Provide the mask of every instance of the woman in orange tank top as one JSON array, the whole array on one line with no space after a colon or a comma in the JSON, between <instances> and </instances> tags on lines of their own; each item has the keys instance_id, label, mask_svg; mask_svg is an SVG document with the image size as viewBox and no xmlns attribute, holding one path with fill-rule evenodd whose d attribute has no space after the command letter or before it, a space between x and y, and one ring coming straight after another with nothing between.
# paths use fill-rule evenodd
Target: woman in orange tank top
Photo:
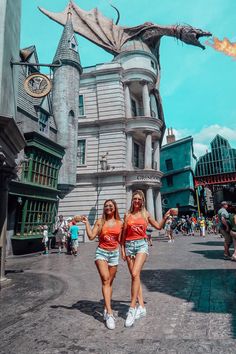
<instances>
[{"instance_id":1,"label":"woman in orange tank top","mask_svg":"<svg viewBox=\"0 0 236 354\"><path fill-rule=\"evenodd\" d=\"M144 194L141 190L137 190L132 194L132 198L130 210L125 214L123 231L121 244L122 254L122 258L127 261L129 271L131 275L131 301L130 306L125 323L125 327L131 327L136 319L146 316L146 309L144 305L144 302L140 280L140 274L148 254L148 242L146 232L149 223L156 229L161 230L164 226L167 219L170 214L170 209L166 214L159 224L149 213L145 208L145 198ZM138 299L139 306L136 309L136 303Z\"/></svg>"},{"instance_id":2,"label":"woman in orange tank top","mask_svg":"<svg viewBox=\"0 0 236 354\"><path fill-rule=\"evenodd\" d=\"M102 282L102 292L104 299L104 312L103 316L106 323L107 328L111 329L115 329L115 321L111 306L112 288L112 284L116 274L119 258L119 247L123 223L120 218L116 202L111 199L105 200L102 218L98 219L95 223L92 230L87 217L83 216L81 221L85 224L87 234L90 240L95 239L97 235L99 238L99 243L97 249L96 248L95 263L97 268Z\"/></svg>"}]
</instances>

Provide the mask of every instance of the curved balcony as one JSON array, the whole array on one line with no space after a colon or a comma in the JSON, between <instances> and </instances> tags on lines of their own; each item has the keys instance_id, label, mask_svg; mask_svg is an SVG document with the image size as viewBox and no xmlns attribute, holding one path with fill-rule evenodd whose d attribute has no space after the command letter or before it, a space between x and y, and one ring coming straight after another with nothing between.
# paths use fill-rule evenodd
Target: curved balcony
<instances>
[{"instance_id":1,"label":"curved balcony","mask_svg":"<svg viewBox=\"0 0 236 354\"><path fill-rule=\"evenodd\" d=\"M151 131L153 135L154 136L158 139L160 139L162 134L161 129L163 127L163 123L160 119L151 117L135 116L137 117L129 118L127 120L126 127L126 131L127 133L138 132L142 133L146 131Z\"/></svg>"}]
</instances>

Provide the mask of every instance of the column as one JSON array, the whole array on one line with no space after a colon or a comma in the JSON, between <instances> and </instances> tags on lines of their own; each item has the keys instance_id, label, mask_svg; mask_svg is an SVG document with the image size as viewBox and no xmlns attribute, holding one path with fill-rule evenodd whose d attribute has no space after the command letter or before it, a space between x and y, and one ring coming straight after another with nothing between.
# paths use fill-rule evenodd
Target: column
<instances>
[{"instance_id":1,"label":"column","mask_svg":"<svg viewBox=\"0 0 236 354\"><path fill-rule=\"evenodd\" d=\"M127 168L128 170L132 169L133 164L132 163L133 147L133 138L131 133L129 133L131 132L127 133L127 155L126 159L127 163Z\"/></svg>"},{"instance_id":2,"label":"column","mask_svg":"<svg viewBox=\"0 0 236 354\"><path fill-rule=\"evenodd\" d=\"M145 169L152 169L152 136L151 132L147 132L145 144L145 159L144 163Z\"/></svg>"},{"instance_id":3,"label":"column","mask_svg":"<svg viewBox=\"0 0 236 354\"><path fill-rule=\"evenodd\" d=\"M149 91L148 87L148 83L145 81L143 81L142 84L143 85L142 90L143 105L144 111L144 116L149 117L151 117L150 102Z\"/></svg>"},{"instance_id":4,"label":"column","mask_svg":"<svg viewBox=\"0 0 236 354\"><path fill-rule=\"evenodd\" d=\"M147 204L147 209L149 213L150 213L153 218L154 216L154 206L153 191L152 187L148 187L146 194Z\"/></svg>"},{"instance_id":5,"label":"column","mask_svg":"<svg viewBox=\"0 0 236 354\"><path fill-rule=\"evenodd\" d=\"M131 205L132 195L132 191L131 187L127 187L126 196L126 208L128 211Z\"/></svg>"},{"instance_id":6,"label":"column","mask_svg":"<svg viewBox=\"0 0 236 354\"><path fill-rule=\"evenodd\" d=\"M125 102L125 106L126 118L131 118L132 116L131 102L130 91L129 85L130 83L126 82L128 83L124 83L124 90Z\"/></svg>"},{"instance_id":7,"label":"column","mask_svg":"<svg viewBox=\"0 0 236 354\"><path fill-rule=\"evenodd\" d=\"M162 210L161 195L160 190L158 190L156 191L155 200L155 204L156 214L155 216L157 221L159 222L161 221L163 216L162 214Z\"/></svg>"},{"instance_id":8,"label":"column","mask_svg":"<svg viewBox=\"0 0 236 354\"><path fill-rule=\"evenodd\" d=\"M154 147L154 152L153 157L154 165L154 169L157 169L155 170L160 171L160 144L158 139L156 142L155 140Z\"/></svg>"}]
</instances>

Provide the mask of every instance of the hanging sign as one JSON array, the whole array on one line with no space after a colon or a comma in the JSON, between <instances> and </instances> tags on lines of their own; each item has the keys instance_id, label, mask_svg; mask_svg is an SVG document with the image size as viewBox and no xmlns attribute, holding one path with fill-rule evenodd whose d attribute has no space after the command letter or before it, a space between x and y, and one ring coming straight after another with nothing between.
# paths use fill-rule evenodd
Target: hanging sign
<instances>
[{"instance_id":1,"label":"hanging sign","mask_svg":"<svg viewBox=\"0 0 236 354\"><path fill-rule=\"evenodd\" d=\"M27 93L31 96L36 98L40 98L46 96L50 91L52 87L50 79L47 76L40 73L33 73L26 78L24 82L24 88Z\"/></svg>"}]
</instances>

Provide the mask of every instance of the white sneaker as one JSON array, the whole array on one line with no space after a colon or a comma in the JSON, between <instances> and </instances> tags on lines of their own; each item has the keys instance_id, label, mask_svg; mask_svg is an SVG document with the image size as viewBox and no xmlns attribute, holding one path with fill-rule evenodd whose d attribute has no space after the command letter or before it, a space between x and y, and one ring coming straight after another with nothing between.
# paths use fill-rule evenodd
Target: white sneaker
<instances>
[{"instance_id":1,"label":"white sneaker","mask_svg":"<svg viewBox=\"0 0 236 354\"><path fill-rule=\"evenodd\" d=\"M142 307L140 304L136 310L135 316L135 320L142 318L140 317L145 317L147 312L145 307Z\"/></svg>"},{"instance_id":2,"label":"white sneaker","mask_svg":"<svg viewBox=\"0 0 236 354\"><path fill-rule=\"evenodd\" d=\"M114 314L107 314L106 317L106 324L107 328L111 330L115 329L115 319L113 315Z\"/></svg>"},{"instance_id":3,"label":"white sneaker","mask_svg":"<svg viewBox=\"0 0 236 354\"><path fill-rule=\"evenodd\" d=\"M130 307L128 313L127 312L127 317L125 323L125 327L130 327L134 324L135 320L135 316L136 310L135 308Z\"/></svg>"}]
</instances>

